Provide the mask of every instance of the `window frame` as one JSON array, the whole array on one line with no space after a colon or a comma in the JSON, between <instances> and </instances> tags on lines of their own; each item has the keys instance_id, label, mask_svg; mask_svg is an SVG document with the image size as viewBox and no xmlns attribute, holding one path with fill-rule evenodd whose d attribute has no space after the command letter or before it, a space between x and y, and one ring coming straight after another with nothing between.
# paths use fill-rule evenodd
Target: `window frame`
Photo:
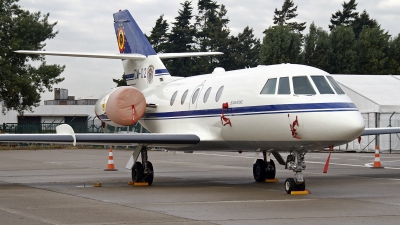
<instances>
[{"instance_id":1,"label":"window frame","mask_svg":"<svg viewBox=\"0 0 400 225\"><path fill-rule=\"evenodd\" d=\"M181 98L181 105L183 105L184 104L188 94L189 90L188 88L183 94Z\"/></svg>"},{"instance_id":2,"label":"window frame","mask_svg":"<svg viewBox=\"0 0 400 225\"><path fill-rule=\"evenodd\" d=\"M206 103L210 95L211 91L212 88L210 86L206 91L203 97L203 103Z\"/></svg>"},{"instance_id":3,"label":"window frame","mask_svg":"<svg viewBox=\"0 0 400 225\"><path fill-rule=\"evenodd\" d=\"M275 95L277 91L277 89L278 79L276 78L269 78L266 82L261 91L260 92L261 95ZM271 80L275 80L275 84L273 89L274 91L274 93L263 93L264 90L267 89L268 82L273 81Z\"/></svg>"},{"instance_id":4,"label":"window frame","mask_svg":"<svg viewBox=\"0 0 400 225\"><path fill-rule=\"evenodd\" d=\"M170 106L174 106L173 105L176 99L176 97L178 93L178 91L175 91L173 95L171 97L170 102Z\"/></svg>"},{"instance_id":5,"label":"window frame","mask_svg":"<svg viewBox=\"0 0 400 225\"><path fill-rule=\"evenodd\" d=\"M289 77L290 76L286 76L284 77L280 77L279 79L277 93L279 95L290 95L292 92L291 93L292 89L290 83L291 83ZM281 84L281 80L283 79L286 78L288 82L289 92L290 93L279 93L280 86Z\"/></svg>"},{"instance_id":6,"label":"window frame","mask_svg":"<svg viewBox=\"0 0 400 225\"><path fill-rule=\"evenodd\" d=\"M224 89L224 85L222 85L218 90L215 97L215 101L218 102L220 99L222 95L222 93Z\"/></svg>"}]
</instances>

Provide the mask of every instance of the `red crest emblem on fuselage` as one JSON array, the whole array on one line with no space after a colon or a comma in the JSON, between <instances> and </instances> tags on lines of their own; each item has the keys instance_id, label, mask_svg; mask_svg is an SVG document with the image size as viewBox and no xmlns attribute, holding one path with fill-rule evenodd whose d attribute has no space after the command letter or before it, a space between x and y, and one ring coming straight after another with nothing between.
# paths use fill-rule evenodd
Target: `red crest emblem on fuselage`
<instances>
[{"instance_id":1,"label":"red crest emblem on fuselage","mask_svg":"<svg viewBox=\"0 0 400 225\"><path fill-rule=\"evenodd\" d=\"M125 36L124 29L121 27L120 27L117 34L117 40L120 53L122 53L124 51L125 45Z\"/></svg>"}]
</instances>

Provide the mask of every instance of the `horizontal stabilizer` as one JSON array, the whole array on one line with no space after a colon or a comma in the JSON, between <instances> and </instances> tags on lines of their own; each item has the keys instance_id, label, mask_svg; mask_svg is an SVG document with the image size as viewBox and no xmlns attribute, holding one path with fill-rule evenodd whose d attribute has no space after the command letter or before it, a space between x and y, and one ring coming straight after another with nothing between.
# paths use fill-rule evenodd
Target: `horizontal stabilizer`
<instances>
[{"instance_id":1,"label":"horizontal stabilizer","mask_svg":"<svg viewBox=\"0 0 400 225\"><path fill-rule=\"evenodd\" d=\"M41 51L35 51L19 50L14 52L24 54L50 55L55 56L81 57L92 58L97 58L118 59L124 59L139 60L143 60L147 58L145 55L139 54L112 54L92 53L88 53L68 52L61 52Z\"/></svg>"},{"instance_id":2,"label":"horizontal stabilizer","mask_svg":"<svg viewBox=\"0 0 400 225\"><path fill-rule=\"evenodd\" d=\"M193 57L208 56L217 55L221 55L224 53L220 52L184 52L182 53L158 53L157 56L161 59L181 58L188 57Z\"/></svg>"},{"instance_id":3,"label":"horizontal stabilizer","mask_svg":"<svg viewBox=\"0 0 400 225\"><path fill-rule=\"evenodd\" d=\"M92 134L75 134L77 144L86 144L99 145L110 144L117 145L140 144L145 144L151 146L156 146L161 147L173 145L193 145L199 143L200 139L197 135L191 134L161 134L145 133L123 134L103 134L96 133ZM64 134L2 134L0 137L0 142L16 142L49 143L64 143L71 144L75 141L72 135Z\"/></svg>"},{"instance_id":4,"label":"horizontal stabilizer","mask_svg":"<svg viewBox=\"0 0 400 225\"><path fill-rule=\"evenodd\" d=\"M400 133L400 127L382 127L380 128L365 128L362 134L360 135L363 136L370 135L387 134Z\"/></svg>"}]
</instances>

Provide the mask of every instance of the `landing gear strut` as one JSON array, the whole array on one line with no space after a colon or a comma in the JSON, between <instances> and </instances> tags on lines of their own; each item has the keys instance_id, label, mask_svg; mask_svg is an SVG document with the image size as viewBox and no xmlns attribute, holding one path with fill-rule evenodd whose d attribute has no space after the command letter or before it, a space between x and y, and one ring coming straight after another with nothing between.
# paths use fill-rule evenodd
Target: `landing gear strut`
<instances>
[{"instance_id":1,"label":"landing gear strut","mask_svg":"<svg viewBox=\"0 0 400 225\"><path fill-rule=\"evenodd\" d=\"M295 151L290 153L287 157L286 164L286 168L295 172L295 179L293 178L287 178L284 185L285 189L285 190L289 195L293 191L304 191L305 189L305 181L303 177L302 170L306 169L306 164L304 158L304 157L307 152L305 151Z\"/></svg>"},{"instance_id":2,"label":"landing gear strut","mask_svg":"<svg viewBox=\"0 0 400 225\"><path fill-rule=\"evenodd\" d=\"M267 179L274 179L276 174L276 169L274 161L270 158L270 153L263 151L263 159L257 159L255 163L254 165L253 163L253 173L254 179L258 182L264 182L266 178Z\"/></svg>"},{"instance_id":3,"label":"landing gear strut","mask_svg":"<svg viewBox=\"0 0 400 225\"><path fill-rule=\"evenodd\" d=\"M140 150L140 153L142 162L138 162L136 159L132 168L132 180L135 182L147 182L150 186L153 182L154 174L153 164L149 161L148 162L147 148L146 146L142 146Z\"/></svg>"}]
</instances>

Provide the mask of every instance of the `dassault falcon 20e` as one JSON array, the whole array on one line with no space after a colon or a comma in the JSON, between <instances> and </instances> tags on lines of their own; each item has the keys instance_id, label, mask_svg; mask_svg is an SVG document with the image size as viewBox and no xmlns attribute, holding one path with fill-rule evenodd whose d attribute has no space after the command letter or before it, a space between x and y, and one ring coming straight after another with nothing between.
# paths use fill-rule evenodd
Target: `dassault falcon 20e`
<instances>
[{"instance_id":1,"label":"dassault falcon 20e","mask_svg":"<svg viewBox=\"0 0 400 225\"><path fill-rule=\"evenodd\" d=\"M147 151L153 147L162 147L167 149L189 151L205 150L218 151L252 151L256 153L253 169L254 178L257 182L275 178L276 168L271 153L284 168L295 171L295 178L288 178L284 185L287 193L296 190L305 190L305 184L302 173L306 167L305 156L308 151L316 149L329 148L347 143L363 135L400 132L399 128L386 128L364 129L363 118L354 104L330 75L322 70L308 66L287 64L273 65L225 72L222 68L216 68L212 74L201 75L184 78L171 76L160 59L171 58L207 56L223 53L214 52L174 53L156 53L128 11L124 10L114 14L114 25L120 54L67 53L63 52L33 51L17 51L17 53L97 58L121 59L129 86L116 88L109 91L100 98L95 106L95 113L102 121L115 125L128 126L138 122L152 133L146 134L75 134L72 129L66 125L61 125L56 134L0 135L0 141L70 143L137 145L127 166L132 172L132 179L137 182L145 181L151 184L154 176L153 165L148 159ZM279 152L290 152L285 160ZM141 162L137 161L141 155ZM263 157L259 158L261 152Z\"/></svg>"}]
</instances>

